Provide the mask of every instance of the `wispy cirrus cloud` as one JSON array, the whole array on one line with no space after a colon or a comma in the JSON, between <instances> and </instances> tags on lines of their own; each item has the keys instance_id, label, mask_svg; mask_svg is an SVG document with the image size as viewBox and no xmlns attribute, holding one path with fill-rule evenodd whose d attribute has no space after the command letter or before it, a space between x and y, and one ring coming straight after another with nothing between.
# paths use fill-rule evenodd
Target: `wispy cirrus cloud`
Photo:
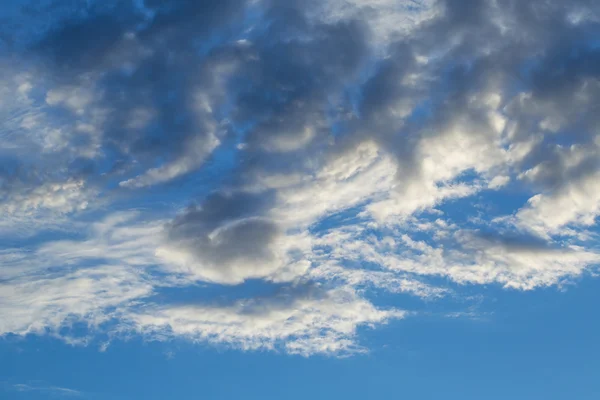
<instances>
[{"instance_id":1,"label":"wispy cirrus cloud","mask_svg":"<svg viewBox=\"0 0 600 400\"><path fill-rule=\"evenodd\" d=\"M9 391L14 391L23 393L32 392L41 394L50 398L85 398L84 394L80 391L64 387L44 385L40 382L18 383L13 383L3 382L4 390Z\"/></svg>"}]
</instances>

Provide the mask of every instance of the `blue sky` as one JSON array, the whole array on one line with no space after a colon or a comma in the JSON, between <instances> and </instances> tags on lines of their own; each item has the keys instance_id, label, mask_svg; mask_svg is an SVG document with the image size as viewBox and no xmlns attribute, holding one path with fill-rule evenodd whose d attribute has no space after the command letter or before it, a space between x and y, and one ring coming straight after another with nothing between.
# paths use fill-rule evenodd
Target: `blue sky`
<instances>
[{"instance_id":1,"label":"blue sky","mask_svg":"<svg viewBox=\"0 0 600 400\"><path fill-rule=\"evenodd\" d=\"M391 0L305 1L248 0L20 1L0 5L0 360L0 397L9 399L324 398L596 399L600 395L598 334L600 326L594 312L598 301L600 185L600 48L600 5L593 1Z\"/></svg>"}]
</instances>

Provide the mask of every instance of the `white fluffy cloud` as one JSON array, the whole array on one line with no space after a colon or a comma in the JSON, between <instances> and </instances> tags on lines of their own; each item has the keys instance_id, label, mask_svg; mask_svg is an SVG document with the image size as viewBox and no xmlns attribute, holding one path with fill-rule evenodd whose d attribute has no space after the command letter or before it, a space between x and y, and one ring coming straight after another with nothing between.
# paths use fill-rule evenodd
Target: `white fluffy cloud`
<instances>
[{"instance_id":1,"label":"white fluffy cloud","mask_svg":"<svg viewBox=\"0 0 600 400\"><path fill-rule=\"evenodd\" d=\"M86 210L90 202L95 200L97 194L94 189L86 187L83 180L69 180L65 182L45 182L32 188L25 187L13 188L4 198L0 197L0 211L3 215L0 225L0 235L33 235L38 229L59 228L68 221L69 215Z\"/></svg>"},{"instance_id":2,"label":"white fluffy cloud","mask_svg":"<svg viewBox=\"0 0 600 400\"><path fill-rule=\"evenodd\" d=\"M600 174L596 168L600 160L600 141L597 137L593 144L586 147L573 145L568 148L557 146L555 153L557 158L553 163L545 161L524 172L520 175L521 179L534 182L553 182L552 186L543 192L535 195L529 199L526 206L519 210L516 216L517 224L525 229L528 229L544 237L559 234L571 234L575 231L567 229L571 225L577 227L589 227L594 225L596 217L600 214Z\"/></svg>"},{"instance_id":3,"label":"white fluffy cloud","mask_svg":"<svg viewBox=\"0 0 600 400\"><path fill-rule=\"evenodd\" d=\"M199 237L166 241L156 249L156 255L169 271L186 274L199 280L224 284L239 284L249 279L261 278L277 281L288 281L304 274L310 266L310 238L305 234L285 234L269 220L246 219L231 222Z\"/></svg>"}]
</instances>

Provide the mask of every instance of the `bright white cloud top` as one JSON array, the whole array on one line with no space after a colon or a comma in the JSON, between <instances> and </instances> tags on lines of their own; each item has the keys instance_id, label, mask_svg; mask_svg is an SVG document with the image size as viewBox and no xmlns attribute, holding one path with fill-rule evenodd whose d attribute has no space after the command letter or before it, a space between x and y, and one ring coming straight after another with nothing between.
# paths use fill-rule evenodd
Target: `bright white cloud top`
<instances>
[{"instance_id":1,"label":"bright white cloud top","mask_svg":"<svg viewBox=\"0 0 600 400\"><path fill-rule=\"evenodd\" d=\"M50 335L74 343L100 346L135 334L149 340L182 339L248 350L265 349L300 354L344 355L364 351L359 331L428 310L428 303L466 297L465 288L494 286L508 290L528 290L561 285L594 274L600 262L597 221L600 210L600 49L598 42L600 3L586 0L478 1L271 1L263 0L101 2L70 9L38 2L38 14L51 9L51 23L34 12L7 18L30 18L25 27L1 31L0 91L0 335ZM423 299L420 307L377 299L379 293ZM181 294L194 291L193 300Z\"/></svg>"}]
</instances>

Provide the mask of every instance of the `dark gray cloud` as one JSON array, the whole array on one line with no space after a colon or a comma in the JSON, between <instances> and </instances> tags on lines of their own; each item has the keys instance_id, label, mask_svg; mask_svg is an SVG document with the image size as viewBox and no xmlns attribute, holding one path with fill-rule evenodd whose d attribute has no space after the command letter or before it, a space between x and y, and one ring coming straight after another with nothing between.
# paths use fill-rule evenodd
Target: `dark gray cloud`
<instances>
[{"instance_id":1,"label":"dark gray cloud","mask_svg":"<svg viewBox=\"0 0 600 400\"><path fill-rule=\"evenodd\" d=\"M110 154L108 162L142 162L137 170L143 174L144 169L157 164L157 158L167 165L172 164L171 171L158 171L157 177L143 178L133 186L143 186L166 181L196 168L218 142L221 118L216 112L198 110L197 94L204 91L211 99L211 105L216 108L226 100L226 92L216 81L222 78L217 71L226 60L230 40L236 33L235 24L240 24L245 8L243 3L235 1L219 2L170 2L169 8L146 2L142 9L131 2L121 2L110 6L93 3L82 12L82 16L65 21L28 50L28 57L38 60L36 66L55 86L45 98L54 116L66 112L72 124L64 129L72 131L85 124L93 138L87 139L88 145L98 146L101 153ZM208 55L203 47L221 33L216 44L224 48ZM68 132L66 140L72 145L77 140L84 140L78 133Z\"/></svg>"},{"instance_id":2,"label":"dark gray cloud","mask_svg":"<svg viewBox=\"0 0 600 400\"><path fill-rule=\"evenodd\" d=\"M192 273L196 272L210 280L228 283L238 283L248 278L265 276L279 268L276 251L273 247L282 233L278 224L263 215L274 202L274 198L268 194L224 193L219 192L210 195L198 206L191 206L185 212L174 219L166 228L166 248L180 254L179 258L187 261L182 262Z\"/></svg>"},{"instance_id":3,"label":"dark gray cloud","mask_svg":"<svg viewBox=\"0 0 600 400\"><path fill-rule=\"evenodd\" d=\"M437 16L422 23L408 35L399 35L382 49L373 48L373 27L357 19L335 21L316 19L309 13L316 3L297 2L183 1L168 2L112 2L73 3L60 22L27 50L26 57L37 60L37 69L55 85L44 98L55 118L61 116L61 126L62 154L70 161L61 170L66 177L108 175L118 170L123 187L134 188L163 183L197 170L219 144L234 145L242 130L244 150L236 154L235 185L254 180L257 175L307 173L311 168L367 140L373 140L396 158L399 181L428 180L422 164L424 141L448 136L461 123L471 128L464 134L481 144L501 139L526 143L538 134L542 135L528 155L510 165L517 170L543 165L546 171L535 180L544 188L596 169L593 159L567 173L550 166L559 164L554 146L560 136L570 143L589 143L598 118L592 110L598 99L593 83L598 71L598 54L590 38L598 31L597 5L593 2L532 1L437 1ZM497 94L501 100L494 107L515 124L497 136L482 107L481 94ZM518 92L529 93L524 101L514 98ZM332 133L336 128L344 131L340 138ZM493 164L478 169L499 169Z\"/></svg>"},{"instance_id":4,"label":"dark gray cloud","mask_svg":"<svg viewBox=\"0 0 600 400\"><path fill-rule=\"evenodd\" d=\"M170 226L170 230L174 232L180 232L185 236L192 232L198 232L209 233L225 223L241 219L245 219L264 214L264 212L274 205L274 192L260 194L260 195L244 193L232 193L230 194L218 192L210 195L202 202L200 206L196 205L191 206L181 215L174 219Z\"/></svg>"},{"instance_id":5,"label":"dark gray cloud","mask_svg":"<svg viewBox=\"0 0 600 400\"><path fill-rule=\"evenodd\" d=\"M260 25L239 28L252 9L240 1L145 3L146 10L131 5L119 5L120 13L90 10L85 17L50 34L37 48L61 70L64 65L79 78L95 73L96 108L109 110L101 145L139 164L123 186L136 187L161 183L200 168L213 149L243 131L244 150L237 155L236 186L260 174L307 172L307 164L314 166L339 153L340 147L353 147L366 140L374 140L398 162L399 191L417 181L452 179L470 167L493 178L494 171L545 167L534 182L548 188L596 169L596 161L590 160L567 172L556 157L557 136L574 143L590 143L596 116L587 110L597 99L595 90L589 88L597 73L597 53L588 39L599 27L594 19L574 21L574 12L596 12L598 7L591 3L474 1L438 1L439 16L422 23L410 36L400 37L385 49L385 58L370 46L372 33L366 23L354 20L325 23L308 16L310 4L270 2L259 4ZM458 129L464 139L495 153L486 156L491 162L465 162L445 178L431 173L423 163L425 146L453 139ZM498 141L528 142L540 135L529 154L507 166L494 158ZM514 123L499 133L486 112L496 111ZM344 136L334 139L332 131L336 124L347 130ZM496 104L485 104L489 95L499 96ZM99 40L85 47L87 34ZM519 92L528 94L522 102L515 97Z\"/></svg>"}]
</instances>

